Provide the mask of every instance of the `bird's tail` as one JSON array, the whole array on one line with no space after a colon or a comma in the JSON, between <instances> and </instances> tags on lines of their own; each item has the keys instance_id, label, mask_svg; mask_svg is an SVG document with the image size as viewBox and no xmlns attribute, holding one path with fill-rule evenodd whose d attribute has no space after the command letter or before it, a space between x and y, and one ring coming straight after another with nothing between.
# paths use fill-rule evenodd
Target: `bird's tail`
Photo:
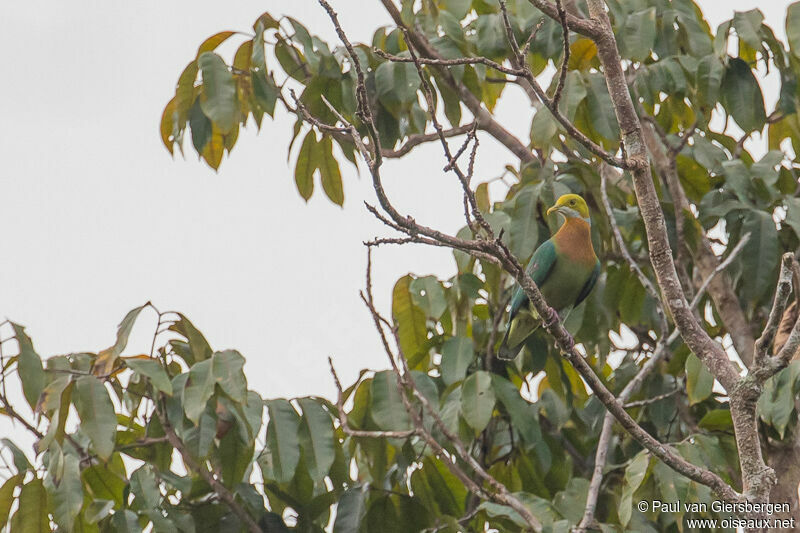
<instances>
[{"instance_id":1,"label":"bird's tail","mask_svg":"<svg viewBox=\"0 0 800 533\"><path fill-rule=\"evenodd\" d=\"M508 346L508 342L509 334L511 330L511 324L506 328L506 332L499 348L497 354L498 359L508 361L515 359L522 347L523 343L521 343L513 347Z\"/></svg>"}]
</instances>

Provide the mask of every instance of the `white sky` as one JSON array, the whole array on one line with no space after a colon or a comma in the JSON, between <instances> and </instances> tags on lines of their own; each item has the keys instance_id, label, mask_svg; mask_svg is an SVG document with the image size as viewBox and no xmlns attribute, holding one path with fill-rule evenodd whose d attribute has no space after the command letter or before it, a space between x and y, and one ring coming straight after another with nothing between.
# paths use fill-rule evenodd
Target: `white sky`
<instances>
[{"instance_id":1,"label":"white sky","mask_svg":"<svg viewBox=\"0 0 800 533\"><path fill-rule=\"evenodd\" d=\"M4 52L4 72L0 90L0 225L3 231L0 258L0 315L25 325L40 355L99 350L113 344L116 326L128 310L150 299L161 308L182 311L203 331L215 349L237 348L245 355L250 386L266 397L334 394L325 358L333 356L345 384L352 381L360 368L387 366L373 326L357 294L364 284L365 252L361 242L385 232L363 208L363 200L375 203L367 173L358 177L350 164L344 164L345 208L334 207L318 190L308 205L297 194L286 152L293 122L283 112L274 123L266 119L260 135L254 127L241 132L231 158L224 159L218 174L199 161L187 141L187 159L171 158L159 139L158 126L163 107L172 95L177 77L205 37L225 29L247 31L261 11L294 16L331 43L335 36L320 7L312 0L252 2L170 1L40 1L4 2L0 19L0 47ZM443 158L433 145L406 162L388 161L384 170L386 186L396 205L422 222L453 232L463 225L461 197L454 177L442 174ZM375 294L387 314L393 282L405 273L452 275L454 268L451 253L440 249L383 247L374 254ZM391 22L376 1L332 1L352 39L370 42L373 28ZM699 0L713 27L735 11L761 7L770 25L782 36L787 1ZM498 109L499 119L513 132L527 139L530 107L518 91ZM512 156L483 136L475 176L480 182L498 175ZM128 353L147 352L154 321L149 315L135 331Z\"/></svg>"}]
</instances>

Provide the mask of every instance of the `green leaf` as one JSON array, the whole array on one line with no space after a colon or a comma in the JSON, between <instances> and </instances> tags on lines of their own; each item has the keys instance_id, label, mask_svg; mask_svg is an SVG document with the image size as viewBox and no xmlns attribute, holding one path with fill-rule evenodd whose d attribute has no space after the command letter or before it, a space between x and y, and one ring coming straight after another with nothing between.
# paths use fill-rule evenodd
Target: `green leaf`
<instances>
[{"instance_id":1,"label":"green leaf","mask_svg":"<svg viewBox=\"0 0 800 533\"><path fill-rule=\"evenodd\" d=\"M623 50L621 50L624 57L635 61L643 61L648 58L655 44L656 34L656 8L652 7L645 10L633 13L628 16L621 31L620 40Z\"/></svg>"},{"instance_id":2,"label":"green leaf","mask_svg":"<svg viewBox=\"0 0 800 533\"><path fill-rule=\"evenodd\" d=\"M800 2L794 2L788 6L785 26L788 44L792 53L795 57L800 57Z\"/></svg>"},{"instance_id":3,"label":"green leaf","mask_svg":"<svg viewBox=\"0 0 800 533\"><path fill-rule=\"evenodd\" d=\"M696 76L699 101L708 108L713 108L716 104L719 98L720 89L725 70L723 64L715 54L711 54L702 58L698 63Z\"/></svg>"},{"instance_id":4,"label":"green leaf","mask_svg":"<svg viewBox=\"0 0 800 533\"><path fill-rule=\"evenodd\" d=\"M412 280L410 284L409 289L413 303L425 312L427 316L438 320L447 308L447 303L442 285L435 276L426 276L418 278Z\"/></svg>"},{"instance_id":5,"label":"green leaf","mask_svg":"<svg viewBox=\"0 0 800 533\"><path fill-rule=\"evenodd\" d=\"M186 363L190 366L197 362L210 358L212 354L212 350L204 336L184 315L178 313L179 320L171 324L168 329L178 333L185 337L188 342L188 350L181 350L180 352Z\"/></svg>"},{"instance_id":6,"label":"green leaf","mask_svg":"<svg viewBox=\"0 0 800 533\"><path fill-rule=\"evenodd\" d=\"M93 376L81 376L76 381L73 395L74 403L81 421L81 429L91 440L94 450L102 460L108 460L114 450L116 435L117 417L109 395L102 381Z\"/></svg>"},{"instance_id":7,"label":"green leaf","mask_svg":"<svg viewBox=\"0 0 800 533\"><path fill-rule=\"evenodd\" d=\"M448 386L459 381L463 380L470 365L475 358L475 352L474 343L471 338L460 336L449 338L442 346L441 373L443 381Z\"/></svg>"},{"instance_id":8,"label":"green leaf","mask_svg":"<svg viewBox=\"0 0 800 533\"><path fill-rule=\"evenodd\" d=\"M516 257L524 262L530 258L539 240L537 210L540 188L535 186L526 186L519 191L514 198L513 205L508 213L511 217L511 223L509 229L509 246Z\"/></svg>"},{"instance_id":9,"label":"green leaf","mask_svg":"<svg viewBox=\"0 0 800 533\"><path fill-rule=\"evenodd\" d=\"M587 98L589 114L592 126L598 134L608 141L615 142L619 141L619 127L614 112L614 108L605 82L605 78L601 75L589 75L589 82Z\"/></svg>"},{"instance_id":10,"label":"green leaf","mask_svg":"<svg viewBox=\"0 0 800 533\"><path fill-rule=\"evenodd\" d=\"M202 110L200 103L200 99L196 99L189 112L189 123L191 128L192 142L198 154L202 154L205 147L211 138L212 134L212 123Z\"/></svg>"},{"instance_id":11,"label":"green leaf","mask_svg":"<svg viewBox=\"0 0 800 533\"><path fill-rule=\"evenodd\" d=\"M235 81L223 59L219 56L210 52L203 52L198 59L198 64L203 78L203 96L200 103L203 113L212 120L223 134L229 133L237 122L238 110Z\"/></svg>"},{"instance_id":12,"label":"green leaf","mask_svg":"<svg viewBox=\"0 0 800 533\"><path fill-rule=\"evenodd\" d=\"M212 354L212 363L214 379L224 393L237 403L245 403L247 398L247 383L243 368L245 361L244 357L236 350L226 350Z\"/></svg>"},{"instance_id":13,"label":"green leaf","mask_svg":"<svg viewBox=\"0 0 800 533\"><path fill-rule=\"evenodd\" d=\"M21 484L24 478L24 474L16 474L5 481L0 489L0 530L5 527L8 521L10 510L14 501L14 492L17 486Z\"/></svg>"},{"instance_id":14,"label":"green leaf","mask_svg":"<svg viewBox=\"0 0 800 533\"><path fill-rule=\"evenodd\" d=\"M748 64L740 58L731 58L725 71L721 88L722 103L742 130L748 133L755 130L761 130L766 121L766 114L762 92L758 82Z\"/></svg>"},{"instance_id":15,"label":"green leaf","mask_svg":"<svg viewBox=\"0 0 800 533\"><path fill-rule=\"evenodd\" d=\"M319 167L322 185L324 191L330 200L337 205L342 206L344 198L342 178L338 162L332 152L332 141L330 136L324 136L317 147L319 158Z\"/></svg>"},{"instance_id":16,"label":"green leaf","mask_svg":"<svg viewBox=\"0 0 800 533\"><path fill-rule=\"evenodd\" d=\"M19 505L17 510L11 520L11 530L15 533L48 533L51 531L48 513L48 505L47 494L41 479L35 478L33 480L23 485L18 499Z\"/></svg>"},{"instance_id":17,"label":"green leaf","mask_svg":"<svg viewBox=\"0 0 800 533\"><path fill-rule=\"evenodd\" d=\"M706 413L698 423L698 427L711 431L733 431L733 425L730 409L715 409Z\"/></svg>"},{"instance_id":18,"label":"green leaf","mask_svg":"<svg viewBox=\"0 0 800 533\"><path fill-rule=\"evenodd\" d=\"M425 313L413 303L413 298L410 289L410 285L413 280L412 276L406 275L398 280L393 288L392 315L398 330L399 345L409 362L409 366L414 369L427 353L427 333Z\"/></svg>"},{"instance_id":19,"label":"green leaf","mask_svg":"<svg viewBox=\"0 0 800 533\"><path fill-rule=\"evenodd\" d=\"M693 405L707 399L711 394L714 381L714 377L696 355L692 353L688 357L685 364L686 378L686 387L690 405Z\"/></svg>"},{"instance_id":20,"label":"green leaf","mask_svg":"<svg viewBox=\"0 0 800 533\"><path fill-rule=\"evenodd\" d=\"M410 428L410 421L398 389L397 376L394 371L387 370L376 373L372 381L370 391L372 400L371 415L374 422L383 430L405 430Z\"/></svg>"},{"instance_id":21,"label":"green leaf","mask_svg":"<svg viewBox=\"0 0 800 533\"><path fill-rule=\"evenodd\" d=\"M760 33L761 27L764 17L762 12L758 9L754 9L746 12L735 12L733 19L733 26L738 36L742 40L755 50L759 50L762 46L762 39Z\"/></svg>"},{"instance_id":22,"label":"green leaf","mask_svg":"<svg viewBox=\"0 0 800 533\"><path fill-rule=\"evenodd\" d=\"M366 494L365 487L355 486L344 491L338 503L336 510L336 517L333 528L333 533L359 533L360 529L360 524L366 513Z\"/></svg>"},{"instance_id":23,"label":"green leaf","mask_svg":"<svg viewBox=\"0 0 800 533\"><path fill-rule=\"evenodd\" d=\"M301 146L298 156L295 168L295 180L298 191L303 199L307 201L313 193L314 184L313 180L313 176L317 166L317 159L315 155L317 150L317 139L315 131L311 128L306 135Z\"/></svg>"},{"instance_id":24,"label":"green leaf","mask_svg":"<svg viewBox=\"0 0 800 533\"><path fill-rule=\"evenodd\" d=\"M261 70L256 70L251 72L253 83L253 93L256 102L261 110L271 116L274 116L275 106L279 95L279 91L271 77L267 77L266 73Z\"/></svg>"},{"instance_id":25,"label":"green leaf","mask_svg":"<svg viewBox=\"0 0 800 533\"><path fill-rule=\"evenodd\" d=\"M409 104L417 100L417 91L421 83L414 63L402 63L387 61L379 65L375 72L375 80L378 98L389 108L398 103L403 104Z\"/></svg>"},{"instance_id":26,"label":"green leaf","mask_svg":"<svg viewBox=\"0 0 800 533\"><path fill-rule=\"evenodd\" d=\"M765 422L773 426L783 439L788 425L795 414L794 392L798 376L800 376L800 362L795 361L786 368L765 382L763 392L758 401L757 410L759 417Z\"/></svg>"},{"instance_id":27,"label":"green leaf","mask_svg":"<svg viewBox=\"0 0 800 533\"><path fill-rule=\"evenodd\" d=\"M35 351L31 340L25 332L23 327L14 323L10 323L19 345L19 354L17 362L18 366L18 374L22 384L23 394L31 409L35 409L41 393L44 388L45 382L45 375L40 356Z\"/></svg>"},{"instance_id":28,"label":"green leaf","mask_svg":"<svg viewBox=\"0 0 800 533\"><path fill-rule=\"evenodd\" d=\"M112 500L118 508L123 505L123 494L126 490L127 482L120 478L108 465L102 464L95 464L83 470L81 476L88 493L94 500Z\"/></svg>"},{"instance_id":29,"label":"green leaf","mask_svg":"<svg viewBox=\"0 0 800 533\"><path fill-rule=\"evenodd\" d=\"M131 474L130 480L131 490L135 496L142 504L144 508L154 508L158 506L161 500L161 495L158 482L151 466L147 465L142 465Z\"/></svg>"},{"instance_id":30,"label":"green leaf","mask_svg":"<svg viewBox=\"0 0 800 533\"><path fill-rule=\"evenodd\" d=\"M137 515L132 511L128 509L123 509L115 512L112 518L111 523L112 528L115 533L141 533L142 529L139 524Z\"/></svg>"},{"instance_id":31,"label":"green leaf","mask_svg":"<svg viewBox=\"0 0 800 533\"><path fill-rule=\"evenodd\" d=\"M643 481L647 472L650 461L650 457L646 451L641 451L633 460L626 469L618 512L619 518L622 525L626 526L630 521L633 503L633 495Z\"/></svg>"},{"instance_id":32,"label":"green leaf","mask_svg":"<svg viewBox=\"0 0 800 533\"><path fill-rule=\"evenodd\" d=\"M520 392L510 381L496 374L492 374L492 386L498 400L503 404L511 419L511 424L513 428L517 430L524 441L529 444L536 444L542 440L541 430L538 421L538 410L535 405L527 401L521 396Z\"/></svg>"},{"instance_id":33,"label":"green leaf","mask_svg":"<svg viewBox=\"0 0 800 533\"><path fill-rule=\"evenodd\" d=\"M49 477L45 482L53 508L54 521L65 531L72 531L75 520L80 512L83 505L83 488L80 475L78 458L73 455L64 455L64 467L57 487Z\"/></svg>"},{"instance_id":34,"label":"green leaf","mask_svg":"<svg viewBox=\"0 0 800 533\"><path fill-rule=\"evenodd\" d=\"M299 398L298 402L303 412L300 427L300 440L309 473L314 481L321 481L328 473L334 461L336 452L336 443L334 439L334 432L330 415L318 402L311 398Z\"/></svg>"},{"instance_id":35,"label":"green leaf","mask_svg":"<svg viewBox=\"0 0 800 533\"><path fill-rule=\"evenodd\" d=\"M221 465L222 480L226 487L232 488L244 482L244 478L253 460L255 442L252 439L247 442L243 441L236 432L227 432L220 440L217 450L217 463Z\"/></svg>"},{"instance_id":36,"label":"green leaf","mask_svg":"<svg viewBox=\"0 0 800 533\"><path fill-rule=\"evenodd\" d=\"M493 412L496 399L492 383L491 373L483 371L478 371L466 378L462 386L461 401L461 408L462 414L469 425L477 432L482 431L488 424Z\"/></svg>"},{"instance_id":37,"label":"green leaf","mask_svg":"<svg viewBox=\"0 0 800 533\"><path fill-rule=\"evenodd\" d=\"M214 393L215 377L214 377L212 360L204 360L194 365L190 368L188 380L182 394L184 410L188 419L198 425L200 416L205 409L208 401Z\"/></svg>"},{"instance_id":38,"label":"green leaf","mask_svg":"<svg viewBox=\"0 0 800 533\"><path fill-rule=\"evenodd\" d=\"M298 414L289 402L285 399L267 400L269 419L266 439L271 457L271 471L268 479L274 479L280 483L288 483L293 477L300 458L300 443L298 437L298 430L300 422Z\"/></svg>"},{"instance_id":39,"label":"green leaf","mask_svg":"<svg viewBox=\"0 0 800 533\"><path fill-rule=\"evenodd\" d=\"M742 265L742 297L745 302L754 302L761 298L772 287L775 273L779 262L780 246L778 232L770 213L764 211L748 210L745 215L742 224L742 234L750 233L750 239L739 257Z\"/></svg>"},{"instance_id":40,"label":"green leaf","mask_svg":"<svg viewBox=\"0 0 800 533\"><path fill-rule=\"evenodd\" d=\"M211 52L217 48L221 44L230 37L237 32L231 31L224 31L216 34L208 38L199 46L197 54L198 59L204 52Z\"/></svg>"},{"instance_id":41,"label":"green leaf","mask_svg":"<svg viewBox=\"0 0 800 533\"><path fill-rule=\"evenodd\" d=\"M165 393L166 395L171 396L173 391L171 382L161 363L157 359L130 358L125 360L126 366L141 376L148 378L154 389Z\"/></svg>"}]
</instances>

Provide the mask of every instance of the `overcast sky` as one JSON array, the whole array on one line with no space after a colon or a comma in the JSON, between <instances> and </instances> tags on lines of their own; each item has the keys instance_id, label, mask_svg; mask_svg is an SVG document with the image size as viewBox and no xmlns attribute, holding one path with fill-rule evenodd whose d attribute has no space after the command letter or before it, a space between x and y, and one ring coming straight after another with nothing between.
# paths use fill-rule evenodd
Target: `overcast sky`
<instances>
[{"instance_id":1,"label":"overcast sky","mask_svg":"<svg viewBox=\"0 0 800 533\"><path fill-rule=\"evenodd\" d=\"M4 3L0 20L0 49L4 50L3 81L0 85L0 161L0 316L24 324L40 355L100 350L114 343L116 325L128 310L150 299L160 308L183 311L205 334L215 349L237 348L245 355L250 386L266 397L334 394L325 358L332 355L345 382L352 382L360 368L387 366L371 321L357 295L364 282L365 252L361 242L386 232L363 210L362 201L375 201L366 172L359 177L348 163L344 165L345 206L339 209L318 193L307 205L296 192L286 152L293 122L285 116L242 131L231 158L224 159L218 174L199 161L187 141L186 159L169 156L157 133L162 109L172 96L177 77L205 37L222 30L247 30L265 8L274 15L291 14L330 42L335 36L320 7L313 0L224 2L200 1L33 1ZM460 194L454 177L442 174L442 154L432 145L407 162L389 161L384 170L386 187L398 207L423 222L453 232L463 225ZM454 268L451 254L443 249L380 248L374 256L376 298L387 313L393 282L405 273L452 275ZM370 41L373 29L390 21L376 1L332 1L352 39ZM733 15L733 11L760 7L772 27L782 36L787 1L699 0L712 27ZM507 128L527 139L531 107L518 92L497 110ZM484 137L478 157L476 177L479 182L495 177L513 157ZM128 353L148 352L154 317L146 316L136 330Z\"/></svg>"}]
</instances>

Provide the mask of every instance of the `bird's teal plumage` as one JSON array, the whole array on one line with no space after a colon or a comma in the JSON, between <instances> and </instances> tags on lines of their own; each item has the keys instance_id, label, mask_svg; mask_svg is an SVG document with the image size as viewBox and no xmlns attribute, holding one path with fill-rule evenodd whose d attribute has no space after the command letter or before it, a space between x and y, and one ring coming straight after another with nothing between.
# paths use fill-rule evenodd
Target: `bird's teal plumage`
<instances>
[{"instance_id":1,"label":"bird's teal plumage","mask_svg":"<svg viewBox=\"0 0 800 533\"><path fill-rule=\"evenodd\" d=\"M600 271L600 265L591 244L591 226L587 208L583 199L575 194L563 195L549 212L555 211L564 216L565 222L552 238L542 244L534 253L526 270L541 291L547 303L558 312L563 321L568 313L586 298L594 286ZM539 315L530 305L527 297L517 284L511 303L507 329L498 353L501 359L513 359L519 352L524 342L540 325Z\"/></svg>"}]
</instances>

